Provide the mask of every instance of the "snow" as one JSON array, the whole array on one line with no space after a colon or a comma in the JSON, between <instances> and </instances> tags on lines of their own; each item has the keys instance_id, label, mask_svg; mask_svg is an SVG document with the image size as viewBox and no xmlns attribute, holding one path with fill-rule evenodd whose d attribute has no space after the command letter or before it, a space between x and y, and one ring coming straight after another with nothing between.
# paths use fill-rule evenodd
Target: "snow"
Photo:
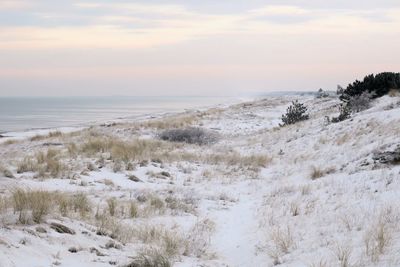
<instances>
[{"instance_id":1,"label":"snow","mask_svg":"<svg viewBox=\"0 0 400 267\"><path fill-rule=\"evenodd\" d=\"M335 124L326 124L325 116L336 116L339 99L332 97L316 99L311 95L272 96L264 99L205 110L197 125L220 133L220 142L211 146L177 145L174 152L194 154L199 159L193 160L183 157L177 161L152 162L129 171L113 172L111 163L100 169L79 175L75 178L67 177L36 179L33 173L16 174L18 160L41 149L47 140L31 141L30 137L48 132L12 134L19 141L11 144L0 144L0 165L13 171L16 177L12 179L0 176L0 195L6 197L17 187L73 193L84 192L97 207L104 208L110 196L127 203L141 194L149 194L165 200L169 197L178 199L190 207L174 210L168 208L162 212L152 211L143 206L146 212L141 218L119 218L118 220L134 227L157 225L181 234L184 240L195 235L198 244L191 244L201 252L187 255L182 252L173 258L174 266L184 267L197 266L347 266L400 266L400 210L398 199L400 191L400 165L385 165L374 162L371 157L375 152L393 149L400 143L400 98L386 96L374 101L371 108L353 115L351 119ZM36 233L37 224L25 225L16 223L10 207L5 213L0 207L0 267L39 266L122 266L134 258L143 246L160 246L135 239L123 244L121 249L107 249L103 246L112 238L96 235L96 223L77 217L68 218L57 214L49 214L41 225L48 233ZM72 140L78 144L87 137L88 131L97 131L105 135L124 139L139 138L151 139L158 134L156 129L135 127L135 121L126 120L110 127L95 126L90 129L61 129L62 133L82 131L82 136ZM264 167L244 166L233 164L203 162L201 156L231 153L244 156L263 155L271 159ZM280 118L294 98L309 106L310 120L279 128ZM377 245L376 235L380 225L384 226L384 238L387 242L376 255L367 250L366 244L372 247ZM62 223L75 230L77 235L58 234L48 226L55 221ZM96 157L68 159L74 167L97 161ZM208 226L196 233L195 224L209 222ZM311 180L313 169L319 170L322 176ZM142 181L135 182L128 179L128 175L134 175ZM65 145L70 137L55 139ZM68 252L69 247L79 248L77 253ZM162 172L169 172L171 177L158 176ZM104 256L89 251L97 248ZM284 249L278 241L287 241ZM348 261L340 257L347 253Z\"/></svg>"}]
</instances>

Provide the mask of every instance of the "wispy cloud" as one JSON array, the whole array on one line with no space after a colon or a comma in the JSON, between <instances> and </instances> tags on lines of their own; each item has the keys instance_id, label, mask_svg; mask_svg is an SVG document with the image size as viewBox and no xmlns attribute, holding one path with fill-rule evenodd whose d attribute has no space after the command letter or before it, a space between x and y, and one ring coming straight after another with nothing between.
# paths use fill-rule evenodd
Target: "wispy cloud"
<instances>
[{"instance_id":1,"label":"wispy cloud","mask_svg":"<svg viewBox=\"0 0 400 267\"><path fill-rule=\"evenodd\" d=\"M389 17L389 21L372 20L362 12L315 9L307 9L295 6L270 5L233 14L205 14L192 11L180 5L170 5L111 3L77 3L74 8L86 10L103 10L98 14L80 14L80 19L86 22L81 25L59 26L55 25L50 27L42 26L14 26L1 27L0 38L0 48L7 49L37 49L60 48L88 48L92 47L105 48L113 47L120 48L146 48L165 45L169 45L214 35L228 34L232 35L249 34L259 35L266 34L330 34L391 33L400 32L400 10L382 10L379 15ZM280 15L285 18L300 16L305 17L304 21L297 21L291 24L281 23ZM68 18L68 14L51 13L43 16L43 19L52 19L56 21L61 17ZM259 17L266 17L270 20L260 20ZM72 21L76 14L71 14Z\"/></svg>"}]
</instances>

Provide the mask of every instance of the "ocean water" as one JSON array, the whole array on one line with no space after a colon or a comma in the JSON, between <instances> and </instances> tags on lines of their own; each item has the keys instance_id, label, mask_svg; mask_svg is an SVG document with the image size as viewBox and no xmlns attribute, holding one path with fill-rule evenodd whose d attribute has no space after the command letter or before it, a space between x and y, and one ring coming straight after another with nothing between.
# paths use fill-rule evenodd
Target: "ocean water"
<instances>
[{"instance_id":1,"label":"ocean water","mask_svg":"<svg viewBox=\"0 0 400 267\"><path fill-rule=\"evenodd\" d=\"M66 127L83 126L92 123L104 122L108 120L124 118L128 119L146 115L183 111L187 109L195 109L220 104L226 104L235 100L230 97L186 97L182 96L166 97L121 97L116 97L14 97L6 97L0 98L0 133L60 127Z\"/></svg>"}]
</instances>

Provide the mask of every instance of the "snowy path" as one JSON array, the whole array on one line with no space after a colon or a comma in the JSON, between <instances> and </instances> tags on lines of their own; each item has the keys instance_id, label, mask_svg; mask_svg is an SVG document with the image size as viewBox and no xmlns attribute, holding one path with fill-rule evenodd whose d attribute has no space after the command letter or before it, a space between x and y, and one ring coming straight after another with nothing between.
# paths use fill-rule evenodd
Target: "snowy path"
<instances>
[{"instance_id":1,"label":"snowy path","mask_svg":"<svg viewBox=\"0 0 400 267\"><path fill-rule=\"evenodd\" d=\"M261 258L256 255L256 246L260 239L258 232L258 224L259 222L256 216L256 212L259 205L259 194L252 192L245 193L240 195L238 201L228 208L224 210L215 211L214 213L210 215L216 224L216 231L212 240L212 246L215 250L220 260L231 267L242 266L259 266Z\"/></svg>"}]
</instances>

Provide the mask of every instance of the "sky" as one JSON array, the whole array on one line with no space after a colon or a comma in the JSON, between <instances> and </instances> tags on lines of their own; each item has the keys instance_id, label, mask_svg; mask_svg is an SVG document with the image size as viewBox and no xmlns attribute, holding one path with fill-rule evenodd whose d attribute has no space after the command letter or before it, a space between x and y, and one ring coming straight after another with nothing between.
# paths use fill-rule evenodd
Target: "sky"
<instances>
[{"instance_id":1,"label":"sky","mask_svg":"<svg viewBox=\"0 0 400 267\"><path fill-rule=\"evenodd\" d=\"M274 0L270 1L252 0L141 0L137 1L117 0L0 0L0 96L155 95L249 95L272 91L335 90L337 83L345 86L353 80L363 78L366 74L400 70L400 0Z\"/></svg>"}]
</instances>

